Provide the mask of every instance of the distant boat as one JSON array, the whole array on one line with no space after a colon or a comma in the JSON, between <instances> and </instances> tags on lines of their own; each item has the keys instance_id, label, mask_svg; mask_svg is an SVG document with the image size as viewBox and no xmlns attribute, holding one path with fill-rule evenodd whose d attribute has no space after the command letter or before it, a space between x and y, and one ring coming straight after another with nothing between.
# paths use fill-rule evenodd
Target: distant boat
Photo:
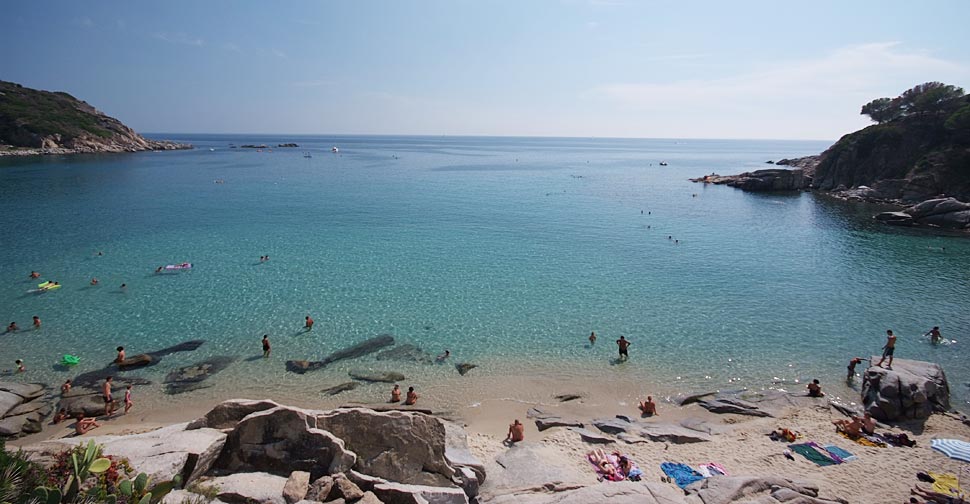
<instances>
[{"instance_id":1,"label":"distant boat","mask_svg":"<svg viewBox=\"0 0 970 504\"><path fill-rule=\"evenodd\" d=\"M303 155L304 158L311 158L312 156L309 151L305 151Z\"/></svg>"},{"instance_id":2,"label":"distant boat","mask_svg":"<svg viewBox=\"0 0 970 504\"><path fill-rule=\"evenodd\" d=\"M339 149L335 146L334 145L331 149L332 152L335 153L339 152Z\"/></svg>"},{"instance_id":3,"label":"distant boat","mask_svg":"<svg viewBox=\"0 0 970 504\"><path fill-rule=\"evenodd\" d=\"M209 150L210 152L214 152L215 150L214 148L210 148Z\"/></svg>"},{"instance_id":4,"label":"distant boat","mask_svg":"<svg viewBox=\"0 0 970 504\"><path fill-rule=\"evenodd\" d=\"M668 163L666 161L662 161L658 164L661 166L668 166Z\"/></svg>"}]
</instances>

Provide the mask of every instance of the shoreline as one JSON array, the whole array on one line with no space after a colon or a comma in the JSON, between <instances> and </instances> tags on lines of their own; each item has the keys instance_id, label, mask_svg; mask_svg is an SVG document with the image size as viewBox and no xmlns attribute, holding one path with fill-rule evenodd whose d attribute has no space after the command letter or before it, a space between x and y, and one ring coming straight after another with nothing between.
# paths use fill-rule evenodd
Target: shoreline
<instances>
[{"instance_id":1,"label":"shoreline","mask_svg":"<svg viewBox=\"0 0 970 504\"><path fill-rule=\"evenodd\" d=\"M0 146L0 157L14 157L60 155L91 154L144 152L152 151L190 150L195 148L190 144L185 144L169 141L163 141L149 140L149 145L145 147L135 146L101 146L96 149L88 147L76 148L65 148L61 147L49 148L41 148L6 146Z\"/></svg>"}]
</instances>

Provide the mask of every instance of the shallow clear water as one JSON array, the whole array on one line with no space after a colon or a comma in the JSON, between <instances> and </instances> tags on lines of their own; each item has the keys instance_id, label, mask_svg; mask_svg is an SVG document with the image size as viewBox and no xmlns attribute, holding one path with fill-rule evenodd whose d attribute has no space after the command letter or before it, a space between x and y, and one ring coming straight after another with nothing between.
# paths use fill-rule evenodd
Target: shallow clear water
<instances>
[{"instance_id":1,"label":"shallow clear water","mask_svg":"<svg viewBox=\"0 0 970 504\"><path fill-rule=\"evenodd\" d=\"M65 352L81 356L80 370L100 368L121 344L133 355L190 339L208 340L199 351L169 359L142 374L157 381L173 368L211 355L234 355L242 359L221 376L221 393L265 393L337 379L353 362L307 379L286 374L285 359L316 358L385 331L436 354L448 347L456 360L480 363L479 375L540 373L578 380L605 368L612 378L664 390L770 385L819 378L831 390L844 391L845 364L852 356L878 354L888 327L901 336L896 357L938 361L944 366L960 405L969 397L970 243L965 237L886 227L871 221L876 209L806 194L762 195L690 183L688 177L762 168L765 160L814 154L828 146L821 142L409 137L255 137L194 135L177 138L197 145L194 151L0 160L0 320L29 327L32 314L43 318L43 329L4 335L0 362L6 369L19 357L30 367L23 380L57 383L73 374L53 366ZM29 295L31 269L65 285L60 291ZM264 152L228 148L228 144L291 142L302 147ZM957 345L933 347L919 336L935 324ZM632 341L630 363L614 364L615 340L621 333ZM271 362L245 359L260 353L259 338L269 332L275 348ZM196 264L188 273L153 275L156 266L186 261ZM448 367L436 367L428 378L445 385L462 379ZM307 313L317 321L311 334L299 330ZM586 346L591 329L601 337L594 349Z\"/></svg>"}]
</instances>

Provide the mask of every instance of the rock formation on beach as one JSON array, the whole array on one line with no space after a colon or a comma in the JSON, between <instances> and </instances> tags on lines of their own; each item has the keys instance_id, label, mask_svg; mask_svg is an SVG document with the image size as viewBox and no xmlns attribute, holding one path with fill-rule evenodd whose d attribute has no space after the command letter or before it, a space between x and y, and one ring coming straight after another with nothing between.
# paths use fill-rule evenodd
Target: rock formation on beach
<instances>
[{"instance_id":1,"label":"rock formation on beach","mask_svg":"<svg viewBox=\"0 0 970 504\"><path fill-rule=\"evenodd\" d=\"M64 92L53 92L31 89L12 82L0 81L0 156L10 155L62 154L85 153L128 152L160 150L191 149L191 145L146 139L116 119L108 116L88 104Z\"/></svg>"},{"instance_id":2,"label":"rock formation on beach","mask_svg":"<svg viewBox=\"0 0 970 504\"><path fill-rule=\"evenodd\" d=\"M970 95L964 95L962 89L934 82L913 87L894 99L882 98L865 105L861 112L879 123L846 135L818 156L780 160L775 164L792 166L793 170L771 169L726 176L713 174L691 180L695 182L723 184L749 191L791 191L811 189L827 193L844 199L910 205L928 200L970 201ZM960 229L970 228L970 219L963 215L957 216L958 226L951 217L925 220L886 215L881 220L893 223L940 225Z\"/></svg>"}]
</instances>

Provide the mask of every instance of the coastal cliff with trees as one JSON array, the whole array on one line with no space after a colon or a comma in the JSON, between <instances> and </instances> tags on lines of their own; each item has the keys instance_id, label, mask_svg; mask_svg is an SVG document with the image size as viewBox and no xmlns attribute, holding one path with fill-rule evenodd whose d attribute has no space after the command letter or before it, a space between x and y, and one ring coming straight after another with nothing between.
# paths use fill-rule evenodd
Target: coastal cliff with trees
<instances>
[{"instance_id":1,"label":"coastal cliff with trees","mask_svg":"<svg viewBox=\"0 0 970 504\"><path fill-rule=\"evenodd\" d=\"M878 98L862 106L861 114L869 116L876 124L844 136L820 155L796 159L778 161L777 165L790 165L793 169L768 169L728 176L710 175L692 180L705 183L724 184L750 191L816 190L847 199L896 204L903 206L938 200L948 202L944 206L952 215L931 224L970 230L970 205L962 202L970 200L970 98L962 88L937 82L928 82L911 88L894 98ZM888 222L912 224L919 220L913 213L914 219L884 219Z\"/></svg>"},{"instance_id":2,"label":"coastal cliff with trees","mask_svg":"<svg viewBox=\"0 0 970 504\"><path fill-rule=\"evenodd\" d=\"M15 155L59 154L188 149L190 145L146 139L116 119L102 113L89 104L63 92L54 92L31 89L12 82L0 81L0 156Z\"/></svg>"}]
</instances>

